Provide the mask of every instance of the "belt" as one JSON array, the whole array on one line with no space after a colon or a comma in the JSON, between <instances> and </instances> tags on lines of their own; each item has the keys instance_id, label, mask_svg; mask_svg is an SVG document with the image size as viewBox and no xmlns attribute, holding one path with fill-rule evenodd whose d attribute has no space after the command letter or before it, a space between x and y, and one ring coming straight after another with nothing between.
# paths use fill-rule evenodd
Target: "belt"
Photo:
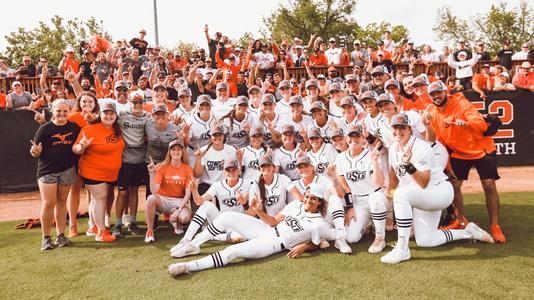
<instances>
[{"instance_id":1,"label":"belt","mask_svg":"<svg viewBox=\"0 0 534 300\"><path fill-rule=\"evenodd\" d=\"M280 235L278 230L276 226L275 225L274 229L277 237L280 237ZM282 250L285 250L286 248L283 243L280 243L280 246Z\"/></svg>"},{"instance_id":2,"label":"belt","mask_svg":"<svg viewBox=\"0 0 534 300\"><path fill-rule=\"evenodd\" d=\"M355 196L362 197L369 196L369 194L365 194L361 195L357 195ZM380 187L375 190L373 191L376 192L382 189L382 187Z\"/></svg>"}]
</instances>

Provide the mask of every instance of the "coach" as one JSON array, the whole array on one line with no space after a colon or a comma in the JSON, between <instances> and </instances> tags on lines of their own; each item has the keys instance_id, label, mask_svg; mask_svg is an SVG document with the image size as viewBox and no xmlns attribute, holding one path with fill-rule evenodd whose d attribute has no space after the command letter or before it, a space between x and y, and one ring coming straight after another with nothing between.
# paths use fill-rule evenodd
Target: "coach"
<instances>
[{"instance_id":1,"label":"coach","mask_svg":"<svg viewBox=\"0 0 534 300\"><path fill-rule=\"evenodd\" d=\"M461 192L462 182L468 179L469 171L473 165L478 172L485 195L491 228L491 233L495 241L503 244L506 240L498 224L499 210L499 198L495 181L500 178L497 171L496 148L492 136L485 136L484 133L487 129L487 123L474 106L460 93L448 96L446 85L437 80L428 86L428 91L435 107L431 107L427 117L438 139L446 145L450 153L450 163L454 174L451 179L454 190L454 199L453 204L456 216L456 220L448 226L448 229L455 229L464 228L467 224L463 211L463 196Z\"/></svg>"}]
</instances>

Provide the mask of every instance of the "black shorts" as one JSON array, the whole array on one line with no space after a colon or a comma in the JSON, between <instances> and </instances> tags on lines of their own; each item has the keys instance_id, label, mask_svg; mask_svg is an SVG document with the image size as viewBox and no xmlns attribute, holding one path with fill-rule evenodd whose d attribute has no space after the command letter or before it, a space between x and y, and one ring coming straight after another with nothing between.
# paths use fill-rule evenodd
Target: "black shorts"
<instances>
[{"instance_id":1,"label":"black shorts","mask_svg":"<svg viewBox=\"0 0 534 300\"><path fill-rule=\"evenodd\" d=\"M497 180L501 177L498 174L497 166L496 151L486 154L485 156L479 159L469 160L460 159L451 157L450 162L454 173L458 180L467 180L469 172L472 166L475 166L481 180L486 179L493 179Z\"/></svg>"},{"instance_id":2,"label":"black shorts","mask_svg":"<svg viewBox=\"0 0 534 300\"><path fill-rule=\"evenodd\" d=\"M141 163L135 164L123 163L119 172L118 181L118 189L122 191L127 191L129 187L135 187L143 185L145 181L147 170L146 163Z\"/></svg>"},{"instance_id":3,"label":"black shorts","mask_svg":"<svg viewBox=\"0 0 534 300\"><path fill-rule=\"evenodd\" d=\"M104 183L109 184L113 184L109 182L95 180L86 178L85 177L81 177L83 181L84 184L87 185L96 185Z\"/></svg>"}]
</instances>

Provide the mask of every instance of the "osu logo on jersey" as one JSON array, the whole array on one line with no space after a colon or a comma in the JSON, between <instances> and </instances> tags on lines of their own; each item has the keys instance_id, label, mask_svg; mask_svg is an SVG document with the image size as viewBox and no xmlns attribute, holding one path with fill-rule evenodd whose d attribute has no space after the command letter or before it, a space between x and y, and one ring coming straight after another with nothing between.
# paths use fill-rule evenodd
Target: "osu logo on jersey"
<instances>
[{"instance_id":1,"label":"osu logo on jersey","mask_svg":"<svg viewBox=\"0 0 534 300\"><path fill-rule=\"evenodd\" d=\"M354 171L347 172L345 175L345 178L351 181L355 182L366 179L365 178L365 171L354 170Z\"/></svg>"},{"instance_id":2,"label":"osu logo on jersey","mask_svg":"<svg viewBox=\"0 0 534 300\"><path fill-rule=\"evenodd\" d=\"M395 169L396 174L400 177L406 175L406 173L407 173L405 168L403 164L399 164Z\"/></svg>"},{"instance_id":3,"label":"osu logo on jersey","mask_svg":"<svg viewBox=\"0 0 534 300\"><path fill-rule=\"evenodd\" d=\"M201 134L199 139L202 140L210 139L211 136L210 136L209 132L206 132Z\"/></svg>"},{"instance_id":4,"label":"osu logo on jersey","mask_svg":"<svg viewBox=\"0 0 534 300\"><path fill-rule=\"evenodd\" d=\"M324 173L329 164L330 163L319 163L316 168L317 173L321 173L320 174Z\"/></svg>"},{"instance_id":5,"label":"osu logo on jersey","mask_svg":"<svg viewBox=\"0 0 534 300\"><path fill-rule=\"evenodd\" d=\"M298 232L303 231L303 227L300 224L299 220L291 216L287 216L284 220L287 226L289 226L294 232Z\"/></svg>"},{"instance_id":6,"label":"osu logo on jersey","mask_svg":"<svg viewBox=\"0 0 534 300\"><path fill-rule=\"evenodd\" d=\"M273 139L272 138L272 136L270 132L269 132L265 134L264 137L266 141Z\"/></svg>"},{"instance_id":7,"label":"osu logo on jersey","mask_svg":"<svg viewBox=\"0 0 534 300\"><path fill-rule=\"evenodd\" d=\"M109 143L116 143L118 142L120 138L114 134L111 135L107 137L106 138L106 142Z\"/></svg>"},{"instance_id":8,"label":"osu logo on jersey","mask_svg":"<svg viewBox=\"0 0 534 300\"><path fill-rule=\"evenodd\" d=\"M286 164L286 168L284 169L288 170L292 170L296 168L296 160L288 164Z\"/></svg>"},{"instance_id":9,"label":"osu logo on jersey","mask_svg":"<svg viewBox=\"0 0 534 300\"><path fill-rule=\"evenodd\" d=\"M223 161L207 161L207 167L208 171L213 171L217 170L218 171L222 171L223 169Z\"/></svg>"},{"instance_id":10,"label":"osu logo on jersey","mask_svg":"<svg viewBox=\"0 0 534 300\"><path fill-rule=\"evenodd\" d=\"M267 206L271 206L275 204L279 201L279 196L277 195L272 195L266 198L268 199L265 201L265 205Z\"/></svg>"},{"instance_id":11,"label":"osu logo on jersey","mask_svg":"<svg viewBox=\"0 0 534 300\"><path fill-rule=\"evenodd\" d=\"M235 132L232 136L232 137L237 138L241 138L245 137L247 133L244 131L238 131L240 132Z\"/></svg>"},{"instance_id":12,"label":"osu logo on jersey","mask_svg":"<svg viewBox=\"0 0 534 300\"><path fill-rule=\"evenodd\" d=\"M229 207L233 207L239 205L239 204L236 198L232 197L230 198L228 198L223 200L223 204Z\"/></svg>"},{"instance_id":13,"label":"osu logo on jersey","mask_svg":"<svg viewBox=\"0 0 534 300\"><path fill-rule=\"evenodd\" d=\"M249 162L248 167L248 168L252 168L258 170L259 170L259 164L258 160L253 160Z\"/></svg>"},{"instance_id":14,"label":"osu logo on jersey","mask_svg":"<svg viewBox=\"0 0 534 300\"><path fill-rule=\"evenodd\" d=\"M331 143L331 141L330 137L323 137L324 142L327 143Z\"/></svg>"}]
</instances>

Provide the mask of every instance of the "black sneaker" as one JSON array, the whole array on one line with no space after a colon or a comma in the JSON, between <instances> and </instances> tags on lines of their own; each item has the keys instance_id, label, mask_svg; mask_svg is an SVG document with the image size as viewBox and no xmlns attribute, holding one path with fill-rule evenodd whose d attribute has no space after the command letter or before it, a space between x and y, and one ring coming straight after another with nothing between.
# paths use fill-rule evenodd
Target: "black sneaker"
<instances>
[{"instance_id":1,"label":"black sneaker","mask_svg":"<svg viewBox=\"0 0 534 300\"><path fill-rule=\"evenodd\" d=\"M122 230L122 225L120 224L116 224L114 227L113 232L112 230L112 235L117 238L121 238L123 237Z\"/></svg>"},{"instance_id":2,"label":"black sneaker","mask_svg":"<svg viewBox=\"0 0 534 300\"><path fill-rule=\"evenodd\" d=\"M58 247L66 247L72 245L72 241L68 239L68 238L63 235L65 234L62 234L58 235L56 240L55 242Z\"/></svg>"},{"instance_id":3,"label":"black sneaker","mask_svg":"<svg viewBox=\"0 0 534 300\"><path fill-rule=\"evenodd\" d=\"M50 250L54 248L52 242L52 240L50 236L46 236L42 238L42 240L41 251Z\"/></svg>"},{"instance_id":4,"label":"black sneaker","mask_svg":"<svg viewBox=\"0 0 534 300\"><path fill-rule=\"evenodd\" d=\"M132 233L134 235L138 235L140 233L140 229L135 222L131 222L133 223L130 223L128 227L128 231Z\"/></svg>"}]
</instances>

